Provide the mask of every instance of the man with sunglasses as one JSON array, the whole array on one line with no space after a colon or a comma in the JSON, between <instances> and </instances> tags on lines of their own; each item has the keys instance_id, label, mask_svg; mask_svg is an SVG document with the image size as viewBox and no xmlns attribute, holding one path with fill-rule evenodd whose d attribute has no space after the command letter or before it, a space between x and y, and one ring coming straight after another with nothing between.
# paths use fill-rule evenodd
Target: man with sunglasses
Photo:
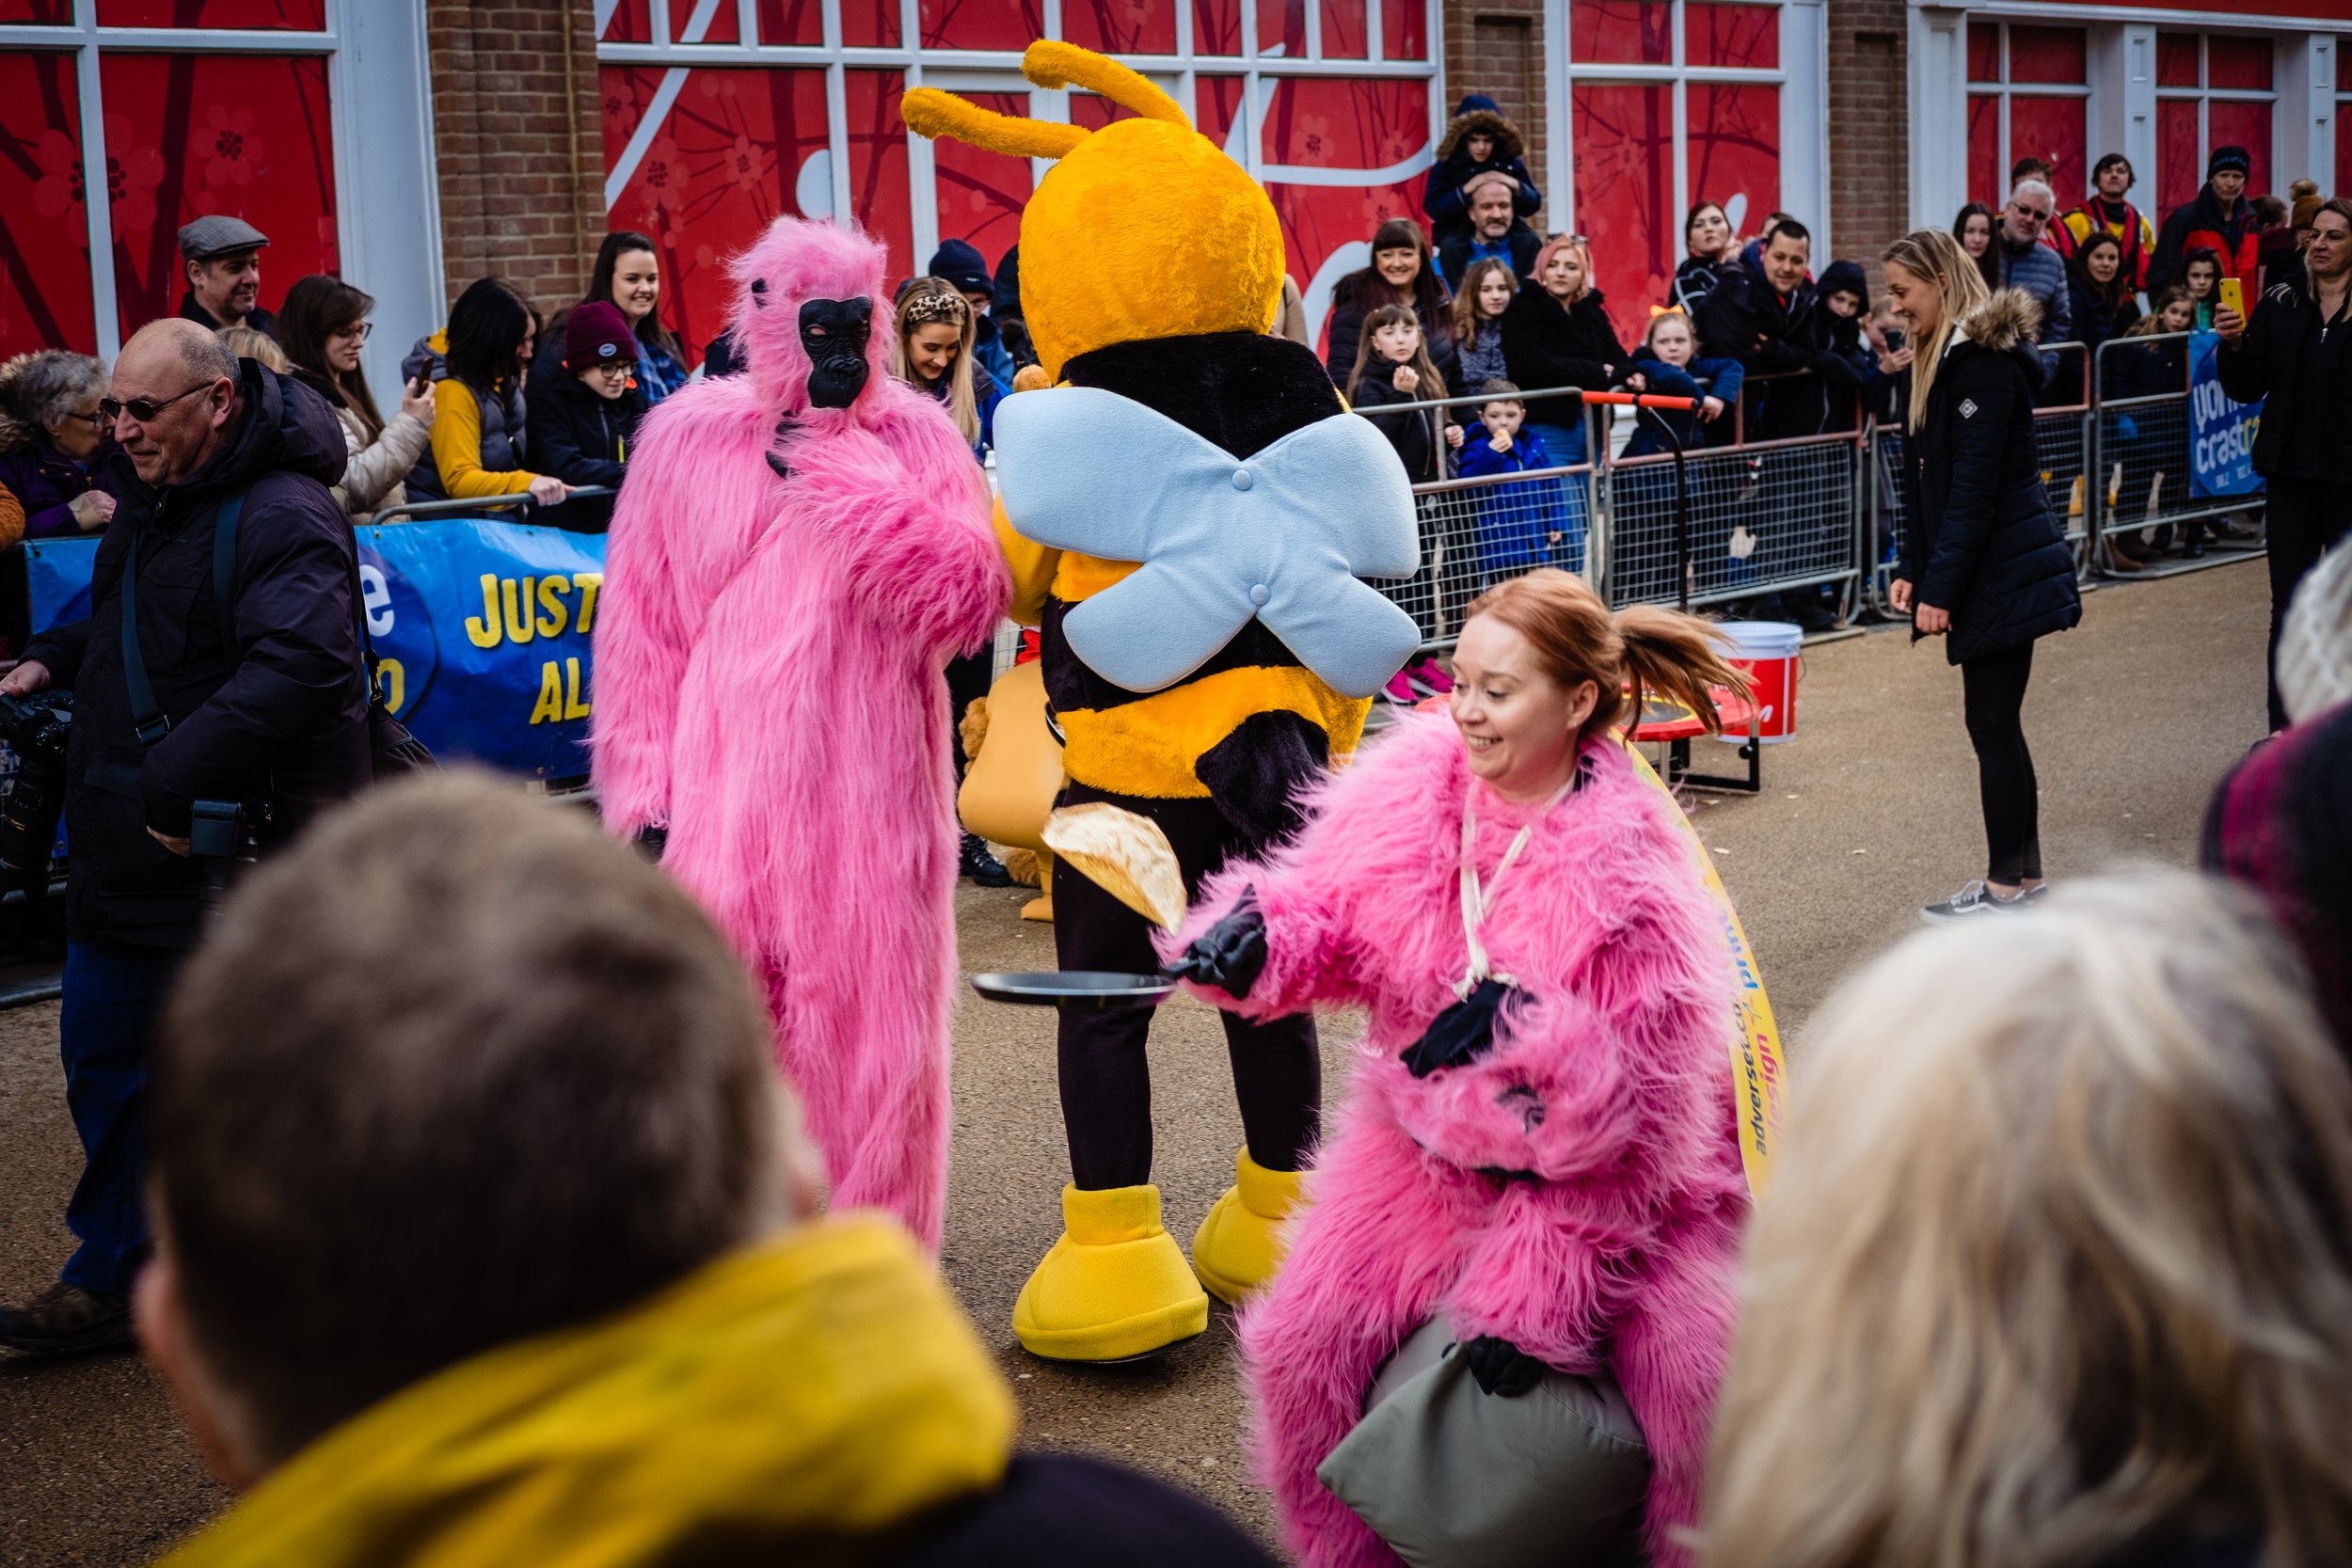
<instances>
[{"instance_id":1,"label":"man with sunglasses","mask_svg":"<svg viewBox=\"0 0 2352 1568\"><path fill-rule=\"evenodd\" d=\"M342 477L347 447L331 407L300 382L230 355L210 330L172 318L145 326L122 349L100 411L150 497L113 515L95 555L89 619L38 633L0 690L21 696L55 684L75 694L64 794L69 859L61 1038L69 1103L87 1162L65 1218L80 1243L56 1285L23 1307L0 1309L0 1345L49 1355L128 1346L130 1281L150 1249L142 1205L146 1079L151 1036L168 984L199 934L205 870L190 854L197 801L236 802L266 851L370 778L366 684L358 648L355 536L328 487Z\"/></svg>"}]
</instances>

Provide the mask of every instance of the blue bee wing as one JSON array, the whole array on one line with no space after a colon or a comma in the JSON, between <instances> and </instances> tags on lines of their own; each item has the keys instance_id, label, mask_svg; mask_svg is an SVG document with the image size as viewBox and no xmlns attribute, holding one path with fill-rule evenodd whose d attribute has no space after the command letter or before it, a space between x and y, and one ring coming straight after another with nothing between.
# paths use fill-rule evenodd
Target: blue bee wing
<instances>
[{"instance_id":1,"label":"blue bee wing","mask_svg":"<svg viewBox=\"0 0 2352 1568\"><path fill-rule=\"evenodd\" d=\"M1039 544L1114 561L1152 561L1171 543L1170 532L1193 519L1206 481L1230 473L1236 462L1218 448L1142 404L1100 388L1062 387L1014 394L999 404L994 425L998 485L1008 522L1024 536Z\"/></svg>"},{"instance_id":2,"label":"blue bee wing","mask_svg":"<svg viewBox=\"0 0 2352 1568\"><path fill-rule=\"evenodd\" d=\"M1073 651L1092 670L1120 687L1139 692L1158 691L1184 679L1202 665L1246 626L1257 609L1245 591L1218 574L1186 569L1182 562L1153 562L1075 606L1063 619L1063 630Z\"/></svg>"},{"instance_id":3,"label":"blue bee wing","mask_svg":"<svg viewBox=\"0 0 2352 1568\"><path fill-rule=\"evenodd\" d=\"M1307 593L1278 592L1258 615L1307 668L1340 693L1352 699L1375 695L1420 645L1421 632L1409 614L1369 585L1352 577L1334 575Z\"/></svg>"}]
</instances>

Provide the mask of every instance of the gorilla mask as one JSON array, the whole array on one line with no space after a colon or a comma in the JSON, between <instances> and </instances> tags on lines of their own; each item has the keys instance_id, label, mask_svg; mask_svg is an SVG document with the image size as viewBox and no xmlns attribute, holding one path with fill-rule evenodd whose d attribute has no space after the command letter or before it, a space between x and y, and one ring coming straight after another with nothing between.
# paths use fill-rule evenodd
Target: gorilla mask
<instances>
[{"instance_id":1,"label":"gorilla mask","mask_svg":"<svg viewBox=\"0 0 2352 1568\"><path fill-rule=\"evenodd\" d=\"M810 366L807 387L808 405L818 408L849 408L863 388L868 376L867 350L871 326L872 305L868 298L858 296L844 299L808 298L801 304L798 324L800 339Z\"/></svg>"}]
</instances>

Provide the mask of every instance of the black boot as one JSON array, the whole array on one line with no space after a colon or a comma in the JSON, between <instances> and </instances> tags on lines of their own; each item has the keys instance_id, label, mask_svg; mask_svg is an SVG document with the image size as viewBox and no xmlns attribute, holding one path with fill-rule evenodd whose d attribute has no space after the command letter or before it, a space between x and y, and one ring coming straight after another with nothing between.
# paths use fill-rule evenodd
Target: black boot
<instances>
[{"instance_id":1,"label":"black boot","mask_svg":"<svg viewBox=\"0 0 2352 1568\"><path fill-rule=\"evenodd\" d=\"M960 862L960 875L980 887L1002 888L1013 885L1013 878L1004 865L993 857L984 841L977 834L967 832L962 834Z\"/></svg>"},{"instance_id":2,"label":"black boot","mask_svg":"<svg viewBox=\"0 0 2352 1568\"><path fill-rule=\"evenodd\" d=\"M2207 554L2207 530L2202 520L2191 520L2185 525L2185 539L2184 555L2189 559L2201 559Z\"/></svg>"},{"instance_id":3,"label":"black boot","mask_svg":"<svg viewBox=\"0 0 2352 1568\"><path fill-rule=\"evenodd\" d=\"M133 1348L135 1343L127 1297L99 1295L59 1281L21 1308L0 1307L0 1343L29 1354L54 1356Z\"/></svg>"}]
</instances>

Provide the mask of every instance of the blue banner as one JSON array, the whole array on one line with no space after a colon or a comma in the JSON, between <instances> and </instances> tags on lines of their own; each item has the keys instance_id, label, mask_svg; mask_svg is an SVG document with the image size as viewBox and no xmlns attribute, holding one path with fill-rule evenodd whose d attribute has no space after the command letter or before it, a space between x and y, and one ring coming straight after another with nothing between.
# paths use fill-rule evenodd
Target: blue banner
<instances>
[{"instance_id":1,"label":"blue banner","mask_svg":"<svg viewBox=\"0 0 2352 1568\"><path fill-rule=\"evenodd\" d=\"M2231 400L2220 386L2217 370L2218 335L2209 329L2194 332L2190 345L2191 479L2193 495L2209 498L2259 494L2264 484L2251 467L2250 455L2264 404L2260 402L2242 404Z\"/></svg>"},{"instance_id":2,"label":"blue banner","mask_svg":"<svg viewBox=\"0 0 2352 1568\"><path fill-rule=\"evenodd\" d=\"M399 718L443 762L469 761L507 772L553 780L583 776L589 769L586 735L591 709L591 642L604 567L606 537L495 520L440 518L358 529L362 597L386 699ZM87 617L96 539L33 540L26 545L33 626L37 629Z\"/></svg>"}]
</instances>

